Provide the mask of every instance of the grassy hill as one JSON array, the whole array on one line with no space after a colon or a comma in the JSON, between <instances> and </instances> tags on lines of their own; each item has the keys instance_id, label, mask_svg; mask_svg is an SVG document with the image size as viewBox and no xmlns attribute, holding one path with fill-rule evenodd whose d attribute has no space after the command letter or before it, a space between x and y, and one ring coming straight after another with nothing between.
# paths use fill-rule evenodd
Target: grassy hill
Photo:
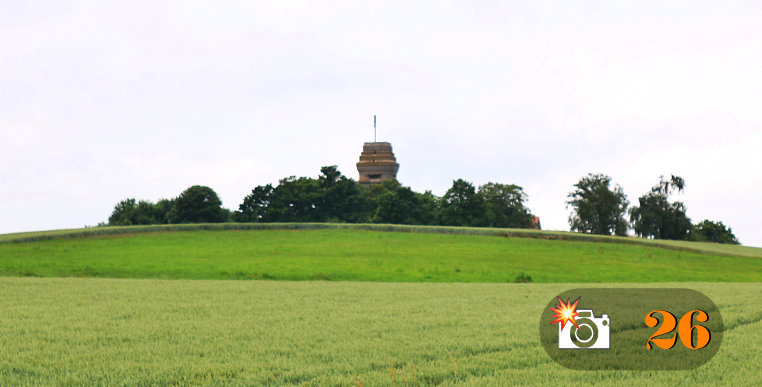
<instances>
[{"instance_id":1,"label":"grassy hill","mask_svg":"<svg viewBox=\"0 0 762 387\"><path fill-rule=\"evenodd\" d=\"M398 282L512 282L523 273L531 277L534 282L635 282L702 281L754 282L762 280L762 249L706 244L681 243L527 230L369 225L294 224L247 225L214 225L155 226L124 228L100 228L57 232L5 235L0 244L0 275L11 276L212 279L336 280Z\"/></svg>"},{"instance_id":2,"label":"grassy hill","mask_svg":"<svg viewBox=\"0 0 762 387\"><path fill-rule=\"evenodd\" d=\"M762 258L762 248L745 246L712 243L647 239L631 237L606 236L559 231L548 231L544 230L439 226L394 225L384 224L301 223L210 223L202 224L151 225L147 226L124 226L70 229L0 234L0 244L94 236L179 231L218 230L284 230L344 229L359 230L401 232L495 236L530 238L553 240L557 239L600 242L633 244L729 256L741 256Z\"/></svg>"}]
</instances>

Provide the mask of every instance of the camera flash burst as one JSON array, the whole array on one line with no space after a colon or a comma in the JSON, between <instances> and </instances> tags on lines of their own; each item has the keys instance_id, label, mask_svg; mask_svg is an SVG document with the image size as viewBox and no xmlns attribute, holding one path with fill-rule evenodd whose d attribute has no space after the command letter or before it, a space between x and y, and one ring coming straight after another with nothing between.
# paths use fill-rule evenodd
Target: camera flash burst
<instances>
[{"instance_id":1,"label":"camera flash burst","mask_svg":"<svg viewBox=\"0 0 762 387\"><path fill-rule=\"evenodd\" d=\"M572 305L569 298L565 304L559 297L558 299L559 303L556 308L548 308L556 313L552 317L556 319L550 324L561 323L561 330L563 330L567 322L571 323L579 328L579 327L576 323L575 318L580 314L576 310L577 305L580 299L578 297Z\"/></svg>"}]
</instances>

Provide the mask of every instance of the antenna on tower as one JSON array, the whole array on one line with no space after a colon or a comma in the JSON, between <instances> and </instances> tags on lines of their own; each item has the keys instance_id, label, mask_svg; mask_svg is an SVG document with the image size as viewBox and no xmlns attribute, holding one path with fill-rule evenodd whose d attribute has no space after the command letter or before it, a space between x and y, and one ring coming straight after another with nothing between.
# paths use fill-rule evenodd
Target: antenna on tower
<instances>
[{"instance_id":1,"label":"antenna on tower","mask_svg":"<svg viewBox=\"0 0 762 387\"><path fill-rule=\"evenodd\" d=\"M376 135L376 116L374 113L374 142L377 142Z\"/></svg>"}]
</instances>

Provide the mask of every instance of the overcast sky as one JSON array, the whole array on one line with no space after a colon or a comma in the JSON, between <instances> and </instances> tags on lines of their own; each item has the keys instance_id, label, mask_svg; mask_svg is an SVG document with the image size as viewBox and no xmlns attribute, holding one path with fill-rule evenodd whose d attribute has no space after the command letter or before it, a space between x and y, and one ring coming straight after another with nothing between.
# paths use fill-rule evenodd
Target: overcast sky
<instances>
[{"instance_id":1,"label":"overcast sky","mask_svg":"<svg viewBox=\"0 0 762 387\"><path fill-rule=\"evenodd\" d=\"M694 223L704 219L724 221L745 245L762 246L762 2L698 1L475 1L315 2L74 1L70 2L14 0L0 2L0 233L80 227L106 221L117 201L130 197L154 201L174 197L192 184L209 185L219 194L225 207L235 210L252 188L292 175L317 177L321 166L337 164L347 176L357 179L356 164L364 141L373 141L373 115L378 114L378 140L391 142L400 165L398 180L416 190L442 195L458 177L479 185L489 181L522 185L529 196L528 207L540 217L544 229L569 230L566 201L573 184L589 172L609 174L623 188L632 204L664 175L677 174L686 180L686 191L679 196Z\"/></svg>"}]
</instances>

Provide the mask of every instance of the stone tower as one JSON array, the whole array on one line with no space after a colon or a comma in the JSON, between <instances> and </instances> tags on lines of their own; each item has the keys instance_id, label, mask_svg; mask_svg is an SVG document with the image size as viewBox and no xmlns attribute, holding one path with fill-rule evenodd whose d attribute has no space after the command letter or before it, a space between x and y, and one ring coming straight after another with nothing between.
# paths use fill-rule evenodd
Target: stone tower
<instances>
[{"instance_id":1,"label":"stone tower","mask_svg":"<svg viewBox=\"0 0 762 387\"><path fill-rule=\"evenodd\" d=\"M365 142L363 148L359 161L356 165L359 173L359 184L376 184L386 180L396 179L399 166L393 153L391 144L387 142Z\"/></svg>"}]
</instances>

